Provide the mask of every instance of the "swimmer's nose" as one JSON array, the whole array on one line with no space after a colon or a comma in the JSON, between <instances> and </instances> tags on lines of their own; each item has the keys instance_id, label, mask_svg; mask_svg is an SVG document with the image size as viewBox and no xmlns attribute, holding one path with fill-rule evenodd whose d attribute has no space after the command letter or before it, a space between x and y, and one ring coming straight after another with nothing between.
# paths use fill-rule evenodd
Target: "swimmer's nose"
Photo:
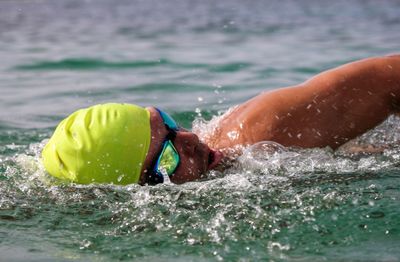
<instances>
[{"instance_id":1,"label":"swimmer's nose","mask_svg":"<svg viewBox=\"0 0 400 262\"><path fill-rule=\"evenodd\" d=\"M200 142L198 136L193 133L186 130L180 129L176 134L176 136L174 140L174 144L178 145L189 154L194 154L195 152L196 147L198 146Z\"/></svg>"}]
</instances>

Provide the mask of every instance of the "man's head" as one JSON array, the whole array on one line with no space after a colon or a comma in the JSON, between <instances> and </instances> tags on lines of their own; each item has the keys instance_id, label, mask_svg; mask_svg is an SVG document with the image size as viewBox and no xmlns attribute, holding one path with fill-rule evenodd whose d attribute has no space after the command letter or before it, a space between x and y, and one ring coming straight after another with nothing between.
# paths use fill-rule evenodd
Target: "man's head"
<instances>
[{"instance_id":1,"label":"man's head","mask_svg":"<svg viewBox=\"0 0 400 262\"><path fill-rule=\"evenodd\" d=\"M181 183L198 179L209 169L214 167L221 158L221 154L210 149L205 144L201 143L196 135L183 129L177 127L173 131L166 123L164 114L154 108L145 109L134 105L126 104L103 104L80 110L74 113L62 121L56 129L53 135L43 150L42 157L46 170L52 175L61 179L82 184L97 183L110 183L124 185L134 183L146 184L156 181L160 182L160 179L153 180L158 175L156 171L160 160L165 158L163 151L166 147L166 142L176 150L177 159L173 159L176 164L170 175L171 182Z\"/></svg>"},{"instance_id":2,"label":"man's head","mask_svg":"<svg viewBox=\"0 0 400 262\"><path fill-rule=\"evenodd\" d=\"M150 146L150 115L148 111L138 106L126 104L103 104L76 111L61 122L43 150L42 157L45 168L52 175L61 179L83 184L96 183L108 183L123 184L138 183L143 162Z\"/></svg>"}]
</instances>

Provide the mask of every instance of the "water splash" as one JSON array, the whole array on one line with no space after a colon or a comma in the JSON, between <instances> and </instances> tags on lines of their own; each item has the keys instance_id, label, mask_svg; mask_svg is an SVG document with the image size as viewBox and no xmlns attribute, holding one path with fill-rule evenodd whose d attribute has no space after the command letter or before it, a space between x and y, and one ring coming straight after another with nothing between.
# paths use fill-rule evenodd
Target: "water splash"
<instances>
[{"instance_id":1,"label":"water splash","mask_svg":"<svg viewBox=\"0 0 400 262\"><path fill-rule=\"evenodd\" d=\"M369 245L371 237L383 241L398 241L400 225L398 219L400 178L398 164L400 152L396 146L384 148L383 153L365 154L347 154L344 150L335 152L329 149L306 149L286 148L272 142L262 142L247 148L234 166L223 172L212 172L207 180L179 185L168 183L155 186L76 185L57 182L46 174L38 161L43 143L33 143L26 146L13 145L14 154L10 157L1 156L0 205L0 227L3 232L14 236L3 240L2 245L9 246L16 244L21 247L28 244L38 250L61 248L76 256L91 254L103 259L117 259L150 258L157 261L176 256L223 260L253 258L259 260L289 260L308 252L310 259L322 259L336 248L351 247L347 254L337 255L339 260L351 257L351 252L361 246ZM379 139L382 144L395 145L397 125L396 119L389 119L386 123L359 139L357 143ZM384 248L379 252L396 256L399 252ZM34 241L38 233L40 241ZM23 229L24 235L16 234Z\"/></svg>"}]
</instances>

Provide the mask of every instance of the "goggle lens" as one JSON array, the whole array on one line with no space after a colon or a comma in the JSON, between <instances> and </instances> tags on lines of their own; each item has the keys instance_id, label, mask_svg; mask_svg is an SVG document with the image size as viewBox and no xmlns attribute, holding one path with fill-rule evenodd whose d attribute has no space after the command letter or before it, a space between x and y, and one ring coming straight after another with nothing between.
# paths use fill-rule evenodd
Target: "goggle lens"
<instances>
[{"instance_id":1,"label":"goggle lens","mask_svg":"<svg viewBox=\"0 0 400 262\"><path fill-rule=\"evenodd\" d=\"M179 155L176 149L170 140L166 140L168 141L165 141L164 146L156 165L155 164L156 169L155 171L160 174L165 175L171 176L176 169L179 163L180 159Z\"/></svg>"},{"instance_id":2,"label":"goggle lens","mask_svg":"<svg viewBox=\"0 0 400 262\"><path fill-rule=\"evenodd\" d=\"M164 124L170 132L164 141L162 150L158 157L156 162L153 168L153 172L149 173L146 181L150 184L156 184L164 182L164 177L168 177L173 175L178 166L180 162L180 157L178 152L173 144L171 140L171 134L174 138L175 132L179 130L179 127L175 120L168 114L156 108L162 119Z\"/></svg>"}]
</instances>

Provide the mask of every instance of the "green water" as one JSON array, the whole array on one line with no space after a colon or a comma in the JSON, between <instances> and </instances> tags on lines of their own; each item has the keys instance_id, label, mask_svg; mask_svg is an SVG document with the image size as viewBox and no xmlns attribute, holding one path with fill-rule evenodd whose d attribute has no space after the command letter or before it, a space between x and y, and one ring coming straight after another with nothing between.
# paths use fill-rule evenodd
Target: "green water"
<instances>
[{"instance_id":1,"label":"green water","mask_svg":"<svg viewBox=\"0 0 400 262\"><path fill-rule=\"evenodd\" d=\"M31 143L31 149L27 149L27 153L2 161L0 226L1 230L1 253L16 260L34 259L41 262L44 258L70 261L79 260L120 260L137 258L153 261L168 261L177 257L184 261L225 260L341 260L396 261L400 256L398 245L400 237L399 202L400 173L396 164L400 151L392 152L387 155L368 156L355 160L323 150L290 151L259 159L262 152L241 159L241 167L236 167L223 174L211 174L215 179L178 186L169 184L150 187L130 186L126 187L100 186L51 185L49 180L36 164L35 155L40 145Z\"/></svg>"},{"instance_id":2,"label":"green water","mask_svg":"<svg viewBox=\"0 0 400 262\"><path fill-rule=\"evenodd\" d=\"M207 180L179 185L165 184L152 187L135 185L120 187L110 185L83 186L59 183L53 180L43 171L39 159L41 149L59 120L78 108L109 101L156 105L168 111L185 127L206 130L207 120L263 91L298 83L323 70L360 58L399 52L400 34L400 1L395 1L303 1L199 1L191 0L155 1L95 1L51 0L9 1L0 1L0 218L0 261L269 261L400 261L400 120L393 117L374 130L357 139L360 144L385 145L384 153L368 155L348 155L345 150L315 149L304 150L283 148L274 154L258 145L248 149L234 167L221 173L212 171Z\"/></svg>"}]
</instances>

